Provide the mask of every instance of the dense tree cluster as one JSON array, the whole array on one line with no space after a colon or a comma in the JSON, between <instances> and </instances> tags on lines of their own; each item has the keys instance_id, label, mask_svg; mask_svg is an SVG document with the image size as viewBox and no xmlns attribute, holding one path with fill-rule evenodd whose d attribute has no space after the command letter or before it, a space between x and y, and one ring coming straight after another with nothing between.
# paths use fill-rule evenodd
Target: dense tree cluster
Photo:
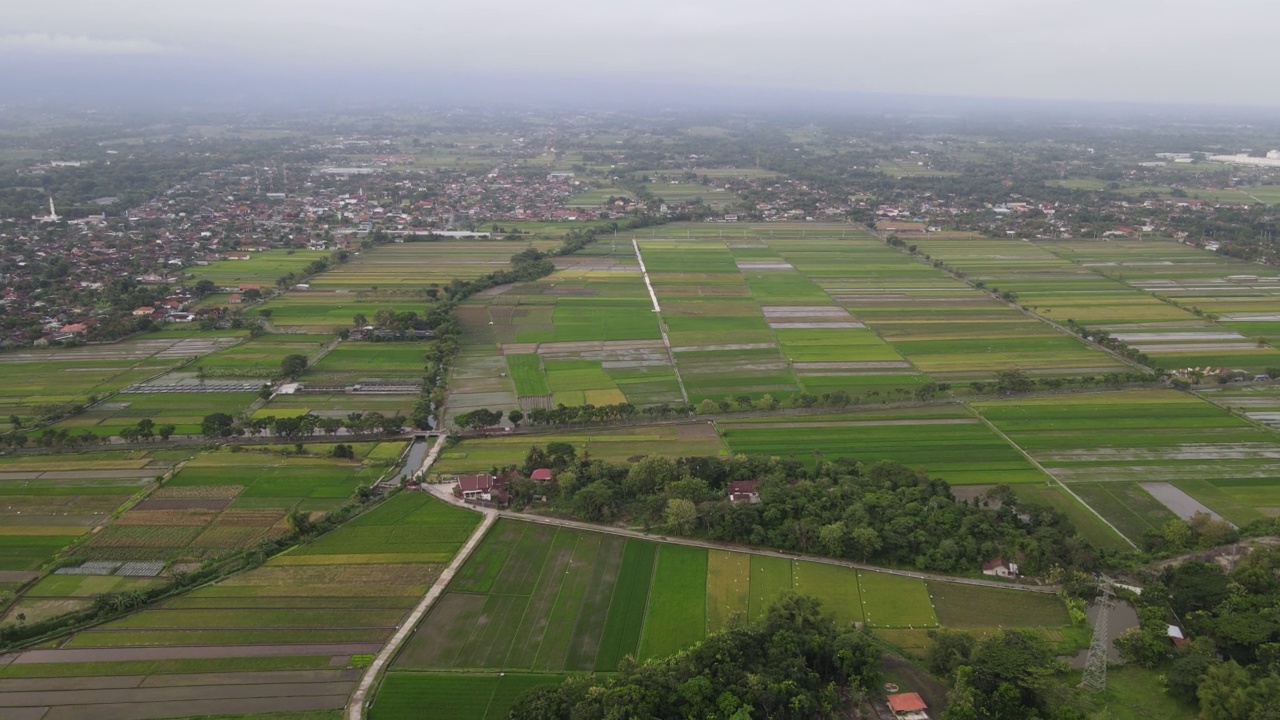
<instances>
[{"instance_id":1,"label":"dense tree cluster","mask_svg":"<svg viewBox=\"0 0 1280 720\"><path fill-rule=\"evenodd\" d=\"M617 677L574 676L558 686L537 689L520 698L511 711L512 718L545 720L591 718L697 718L739 720L755 717L806 719L847 713L860 693L873 691L879 683L879 652L865 635L852 629L841 629L821 611L817 599L788 593L771 606L760 623L713 634L695 647L668 658L637 665L628 658Z\"/></svg>"},{"instance_id":2,"label":"dense tree cluster","mask_svg":"<svg viewBox=\"0 0 1280 720\"><path fill-rule=\"evenodd\" d=\"M1141 625L1118 636L1115 642L1124 659L1143 666L1162 669L1167 692L1183 702L1199 704L1202 720L1280 719L1280 550L1261 546L1246 556L1228 573L1218 564L1193 561L1167 567L1136 599ZM1170 642L1166 632L1169 624L1179 625L1192 641L1180 650Z\"/></svg>"},{"instance_id":3,"label":"dense tree cluster","mask_svg":"<svg viewBox=\"0 0 1280 720\"><path fill-rule=\"evenodd\" d=\"M932 673L951 681L947 710L942 715L943 720L982 720L1000 718L1024 720L1084 720L1081 699L1070 692L1059 680L1067 671L1066 665L1056 659L1053 648L1039 634L1024 630L1002 630L981 639L963 631L937 630L930 633L934 641L928 653L927 662Z\"/></svg>"},{"instance_id":4,"label":"dense tree cluster","mask_svg":"<svg viewBox=\"0 0 1280 720\"><path fill-rule=\"evenodd\" d=\"M740 455L732 458L691 457L675 459L651 455L626 465L575 457L572 448L553 454L549 448L532 448L522 470L548 465L559 471L547 497L549 510L591 521L627 520L698 537L943 572L975 572L983 562L999 555L1018 559L1025 573L1044 573L1055 567L1090 569L1098 563L1098 554L1060 511L1020 501L1009 488L999 486L974 503L957 500L946 482L888 460L866 467L850 459L822 461L811 471L798 461ZM760 503L730 501L726 495L729 482L757 480ZM518 503L533 496L517 484L513 496Z\"/></svg>"},{"instance_id":5,"label":"dense tree cluster","mask_svg":"<svg viewBox=\"0 0 1280 720\"><path fill-rule=\"evenodd\" d=\"M1213 518L1206 513L1195 513L1189 521L1178 518L1169 519L1162 527L1147 529L1142 538L1143 549L1154 554L1174 554L1199 549L1206 549L1235 542L1239 539L1240 533L1232 524L1224 520Z\"/></svg>"}]
</instances>

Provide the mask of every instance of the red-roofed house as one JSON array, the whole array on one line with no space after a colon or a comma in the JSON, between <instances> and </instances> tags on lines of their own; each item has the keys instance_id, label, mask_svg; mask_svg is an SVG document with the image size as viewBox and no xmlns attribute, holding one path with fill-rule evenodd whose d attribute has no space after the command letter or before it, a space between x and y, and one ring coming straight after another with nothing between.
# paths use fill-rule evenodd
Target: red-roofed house
<instances>
[{"instance_id":1,"label":"red-roofed house","mask_svg":"<svg viewBox=\"0 0 1280 720\"><path fill-rule=\"evenodd\" d=\"M886 699L891 710L899 720L928 720L927 705L921 696L914 692L889 694Z\"/></svg>"},{"instance_id":2,"label":"red-roofed house","mask_svg":"<svg viewBox=\"0 0 1280 720\"><path fill-rule=\"evenodd\" d=\"M454 495L468 501L504 503L508 500L501 478L485 473L474 475L460 475L455 478L457 484L453 488Z\"/></svg>"},{"instance_id":3,"label":"red-roofed house","mask_svg":"<svg viewBox=\"0 0 1280 720\"><path fill-rule=\"evenodd\" d=\"M548 468L540 468L534 470L530 476L530 480L541 482L550 482L553 478L553 471Z\"/></svg>"},{"instance_id":4,"label":"red-roofed house","mask_svg":"<svg viewBox=\"0 0 1280 720\"><path fill-rule=\"evenodd\" d=\"M728 488L728 496L731 502L737 503L737 502L760 503L760 497L758 491L758 481L754 480L746 481L734 481L729 483Z\"/></svg>"},{"instance_id":5,"label":"red-roofed house","mask_svg":"<svg viewBox=\"0 0 1280 720\"><path fill-rule=\"evenodd\" d=\"M87 330L87 326L82 323L73 323L61 326L59 332L66 334L84 334Z\"/></svg>"},{"instance_id":6,"label":"red-roofed house","mask_svg":"<svg viewBox=\"0 0 1280 720\"><path fill-rule=\"evenodd\" d=\"M1009 578L1017 577L1019 574L1018 565L1009 561L1002 557L997 557L985 562L982 566L982 570L983 574L993 576Z\"/></svg>"}]
</instances>

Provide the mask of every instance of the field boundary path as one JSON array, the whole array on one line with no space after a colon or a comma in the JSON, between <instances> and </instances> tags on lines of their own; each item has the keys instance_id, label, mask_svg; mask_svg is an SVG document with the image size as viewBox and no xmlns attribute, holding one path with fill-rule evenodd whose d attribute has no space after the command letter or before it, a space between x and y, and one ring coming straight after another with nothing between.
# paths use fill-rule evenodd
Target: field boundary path
<instances>
[{"instance_id":1,"label":"field boundary path","mask_svg":"<svg viewBox=\"0 0 1280 720\"><path fill-rule=\"evenodd\" d=\"M346 712L347 720L363 720L370 700L370 692L392 659L445 589L456 573L468 559L498 517L498 513L491 509L462 504L463 506L481 513L484 518L450 563L404 621L399 626L395 633L382 648L367 669L348 702ZM422 470L428 468L445 444L441 435L423 463Z\"/></svg>"},{"instance_id":2,"label":"field boundary path","mask_svg":"<svg viewBox=\"0 0 1280 720\"><path fill-rule=\"evenodd\" d=\"M988 428L1021 454L1026 460L1043 473L1072 497L1133 548L1138 549L1137 545L1096 510L1081 498L1064 483L1045 468L1018 444L985 417L979 409L965 402L964 406L976 415Z\"/></svg>"},{"instance_id":3,"label":"field boundary path","mask_svg":"<svg viewBox=\"0 0 1280 720\"><path fill-rule=\"evenodd\" d=\"M655 291L652 285L638 245L638 239L633 236L632 241L636 257L641 270L643 279L652 301L653 311L656 315L663 343L671 366L679 387L684 403L688 404L689 398L681 374L674 358L672 347L665 324L662 319L660 307Z\"/></svg>"},{"instance_id":4,"label":"field boundary path","mask_svg":"<svg viewBox=\"0 0 1280 720\"><path fill-rule=\"evenodd\" d=\"M610 534L659 543L675 544L712 550L719 550L811 562L919 579L1012 590L1052 594L1062 589L1060 585L1021 585L992 580L959 577L927 572L890 568L855 561L791 552L787 552L720 542L652 534L630 529L505 510L488 510L497 516L569 529ZM439 499L459 506L482 509L454 497L448 483L437 483L422 486Z\"/></svg>"}]
</instances>

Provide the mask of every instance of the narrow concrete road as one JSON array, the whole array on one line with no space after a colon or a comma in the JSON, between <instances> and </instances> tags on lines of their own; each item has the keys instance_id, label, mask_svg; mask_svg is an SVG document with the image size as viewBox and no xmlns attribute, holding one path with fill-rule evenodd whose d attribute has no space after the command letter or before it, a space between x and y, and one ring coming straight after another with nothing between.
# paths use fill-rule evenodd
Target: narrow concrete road
<instances>
[{"instance_id":1,"label":"narrow concrete road","mask_svg":"<svg viewBox=\"0 0 1280 720\"><path fill-rule=\"evenodd\" d=\"M442 593L458 570L466 561L497 518L497 511L476 508L484 514L483 520L464 546L376 657L367 669L347 705L347 720L362 720L371 701L370 692L378 679L403 644L413 632L426 613Z\"/></svg>"},{"instance_id":2,"label":"narrow concrete road","mask_svg":"<svg viewBox=\"0 0 1280 720\"><path fill-rule=\"evenodd\" d=\"M642 272L642 276L652 301L653 311L655 313L662 339L669 362L677 381L684 403L689 403L689 397L678 367L675 361L671 342L668 335L666 325L661 315L661 309L654 289L652 285L638 245L638 240L633 236L633 246L638 263Z\"/></svg>"},{"instance_id":3,"label":"narrow concrete road","mask_svg":"<svg viewBox=\"0 0 1280 720\"><path fill-rule=\"evenodd\" d=\"M362 720L371 701L370 693L380 676L403 644L413 632L422 619L478 545L499 515L495 510L465 505L468 509L480 512L483 516L480 524L439 577L381 650L366 670L349 701L346 710L348 720ZM441 435L421 466L420 471L425 471L435 460L444 444L445 435ZM451 493L445 492L451 498Z\"/></svg>"},{"instance_id":4,"label":"narrow concrete road","mask_svg":"<svg viewBox=\"0 0 1280 720\"><path fill-rule=\"evenodd\" d=\"M1118 536L1136 550L1138 546L1095 509L1087 503L1069 487L1042 465L1030 454L993 423L975 406L966 404L966 408L984 423L987 428L1020 453L1026 460L1049 478L1059 487L1092 513L1099 520L1113 531Z\"/></svg>"}]
</instances>

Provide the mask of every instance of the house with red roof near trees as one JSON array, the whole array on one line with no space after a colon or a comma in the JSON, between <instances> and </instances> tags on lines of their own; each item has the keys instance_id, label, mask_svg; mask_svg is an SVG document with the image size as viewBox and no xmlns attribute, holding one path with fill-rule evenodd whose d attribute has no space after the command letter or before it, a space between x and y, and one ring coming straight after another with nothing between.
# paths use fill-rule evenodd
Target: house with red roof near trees
<instances>
[{"instance_id":1,"label":"house with red roof near trees","mask_svg":"<svg viewBox=\"0 0 1280 720\"><path fill-rule=\"evenodd\" d=\"M930 720L927 711L927 705L921 696L914 692L889 694L886 699L890 709L898 720Z\"/></svg>"}]
</instances>

